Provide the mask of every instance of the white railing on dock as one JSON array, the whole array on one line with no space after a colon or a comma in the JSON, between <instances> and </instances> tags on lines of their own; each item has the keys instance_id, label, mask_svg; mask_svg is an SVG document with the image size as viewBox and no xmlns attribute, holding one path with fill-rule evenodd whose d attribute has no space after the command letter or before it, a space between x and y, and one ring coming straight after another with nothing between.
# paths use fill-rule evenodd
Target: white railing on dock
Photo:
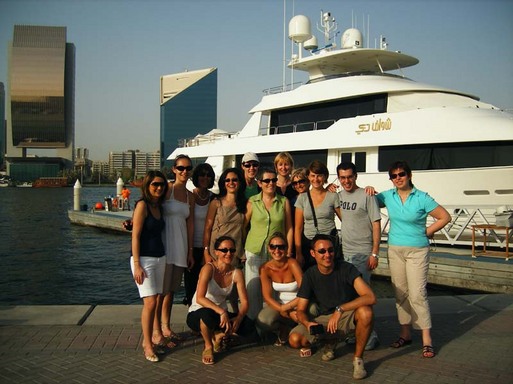
<instances>
[{"instance_id":1,"label":"white railing on dock","mask_svg":"<svg viewBox=\"0 0 513 384\"><path fill-rule=\"evenodd\" d=\"M472 225L495 225L495 219L494 213L496 207L460 206L444 206L451 213L452 219L449 224L435 235L435 243L442 245L455 245L472 246ZM506 236L498 234L494 230L489 231L487 246L505 248L506 244ZM388 237L389 219L386 208L381 210L382 241L386 241ZM430 216L428 216L427 225L429 226L435 220ZM510 243L513 236L513 231L510 232ZM482 234L482 230L476 230Z\"/></svg>"}]
</instances>

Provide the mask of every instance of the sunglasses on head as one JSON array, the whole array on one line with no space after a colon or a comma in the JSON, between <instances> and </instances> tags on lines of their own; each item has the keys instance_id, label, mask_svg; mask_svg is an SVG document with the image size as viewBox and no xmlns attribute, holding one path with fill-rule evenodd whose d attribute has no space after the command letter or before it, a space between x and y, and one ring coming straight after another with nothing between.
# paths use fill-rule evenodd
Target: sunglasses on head
<instances>
[{"instance_id":1,"label":"sunglasses on head","mask_svg":"<svg viewBox=\"0 0 513 384\"><path fill-rule=\"evenodd\" d=\"M285 244L269 244L269 248L272 250L276 250L285 251L287 247Z\"/></svg>"},{"instance_id":2,"label":"sunglasses on head","mask_svg":"<svg viewBox=\"0 0 513 384\"><path fill-rule=\"evenodd\" d=\"M235 183L239 181L238 178L226 178L225 181L225 183L229 183L231 182Z\"/></svg>"},{"instance_id":3,"label":"sunglasses on head","mask_svg":"<svg viewBox=\"0 0 513 384\"><path fill-rule=\"evenodd\" d=\"M331 254L332 253L334 253L334 248L332 247L330 247L326 249L324 248L322 248L315 251L319 253L320 254L325 254L327 252Z\"/></svg>"},{"instance_id":4,"label":"sunglasses on head","mask_svg":"<svg viewBox=\"0 0 513 384\"><path fill-rule=\"evenodd\" d=\"M305 179L301 179L301 180L294 181L290 184L294 187L300 184L304 185L306 182L306 180Z\"/></svg>"},{"instance_id":5,"label":"sunglasses on head","mask_svg":"<svg viewBox=\"0 0 513 384\"><path fill-rule=\"evenodd\" d=\"M151 182L150 185L156 188L161 187L163 188L166 184L165 182Z\"/></svg>"},{"instance_id":6,"label":"sunglasses on head","mask_svg":"<svg viewBox=\"0 0 513 384\"><path fill-rule=\"evenodd\" d=\"M408 174L404 171L403 171L401 172L400 172L396 174L391 174L390 177L391 180L396 179L398 177L404 177Z\"/></svg>"},{"instance_id":7,"label":"sunglasses on head","mask_svg":"<svg viewBox=\"0 0 513 384\"><path fill-rule=\"evenodd\" d=\"M263 183L267 184L272 183L270 182L276 183L278 179L277 177L273 178L268 178L260 180Z\"/></svg>"},{"instance_id":8,"label":"sunglasses on head","mask_svg":"<svg viewBox=\"0 0 513 384\"><path fill-rule=\"evenodd\" d=\"M236 250L235 248L218 248L217 251L219 251L225 254L229 252L232 254L233 254L237 251Z\"/></svg>"},{"instance_id":9,"label":"sunglasses on head","mask_svg":"<svg viewBox=\"0 0 513 384\"><path fill-rule=\"evenodd\" d=\"M259 167L259 163L257 162L247 162L243 164L243 167L247 168L251 168L251 167L255 168Z\"/></svg>"},{"instance_id":10,"label":"sunglasses on head","mask_svg":"<svg viewBox=\"0 0 513 384\"><path fill-rule=\"evenodd\" d=\"M180 172L186 171L188 172L192 170L194 168L191 166L175 166L175 169L179 171Z\"/></svg>"}]
</instances>

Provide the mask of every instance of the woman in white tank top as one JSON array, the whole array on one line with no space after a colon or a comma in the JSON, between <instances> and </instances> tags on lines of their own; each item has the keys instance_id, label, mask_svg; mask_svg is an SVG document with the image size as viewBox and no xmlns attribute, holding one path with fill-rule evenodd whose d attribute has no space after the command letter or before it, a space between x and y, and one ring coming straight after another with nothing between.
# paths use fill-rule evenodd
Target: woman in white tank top
<instances>
[{"instance_id":1,"label":"woman in white tank top","mask_svg":"<svg viewBox=\"0 0 513 384\"><path fill-rule=\"evenodd\" d=\"M287 343L290 330L297 324L296 306L298 301L296 295L302 280L302 269L298 262L294 259L287 256L287 252L288 246L286 238L283 233L277 232L270 236L268 247L268 253L272 258L262 266L260 270L260 277L262 289L262 294L266 305L259 313L256 320L257 326L263 333L274 332L278 331L278 336L275 345L280 346Z\"/></svg>"}]
</instances>

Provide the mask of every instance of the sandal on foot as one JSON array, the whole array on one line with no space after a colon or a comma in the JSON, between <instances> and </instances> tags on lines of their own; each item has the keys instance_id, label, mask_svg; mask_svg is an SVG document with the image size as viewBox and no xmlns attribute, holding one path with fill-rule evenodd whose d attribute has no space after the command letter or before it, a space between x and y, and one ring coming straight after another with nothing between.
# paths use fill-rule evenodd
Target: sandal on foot
<instances>
[{"instance_id":1,"label":"sandal on foot","mask_svg":"<svg viewBox=\"0 0 513 384\"><path fill-rule=\"evenodd\" d=\"M422 351L422 357L427 358L432 358L436 356L436 354L433 347L429 345L424 345Z\"/></svg>"},{"instance_id":2,"label":"sandal on foot","mask_svg":"<svg viewBox=\"0 0 513 384\"><path fill-rule=\"evenodd\" d=\"M214 363L214 357L213 350L210 348L208 349L203 350L202 355L202 363L206 365L213 365Z\"/></svg>"},{"instance_id":3,"label":"sandal on foot","mask_svg":"<svg viewBox=\"0 0 513 384\"><path fill-rule=\"evenodd\" d=\"M274 346L280 347L286 345L287 343L287 342L281 339L279 335L276 341L275 340Z\"/></svg>"},{"instance_id":4,"label":"sandal on foot","mask_svg":"<svg viewBox=\"0 0 513 384\"><path fill-rule=\"evenodd\" d=\"M311 348L301 348L299 353L301 358L311 357L312 353L312 352Z\"/></svg>"},{"instance_id":5,"label":"sandal on foot","mask_svg":"<svg viewBox=\"0 0 513 384\"><path fill-rule=\"evenodd\" d=\"M150 354L147 354L145 350L143 345L143 352L145 359L153 363L158 362L159 362L159 357L155 354L156 353L152 350Z\"/></svg>"},{"instance_id":6,"label":"sandal on foot","mask_svg":"<svg viewBox=\"0 0 513 384\"><path fill-rule=\"evenodd\" d=\"M215 337L212 339L213 347L213 352L218 353L224 351L226 347L225 336L223 333L221 337L221 334L219 333L213 336Z\"/></svg>"},{"instance_id":7,"label":"sandal on foot","mask_svg":"<svg viewBox=\"0 0 513 384\"><path fill-rule=\"evenodd\" d=\"M409 345L412 343L412 340L405 340L404 338L400 337L397 340L391 344L390 345L391 348L400 348L404 346Z\"/></svg>"}]
</instances>

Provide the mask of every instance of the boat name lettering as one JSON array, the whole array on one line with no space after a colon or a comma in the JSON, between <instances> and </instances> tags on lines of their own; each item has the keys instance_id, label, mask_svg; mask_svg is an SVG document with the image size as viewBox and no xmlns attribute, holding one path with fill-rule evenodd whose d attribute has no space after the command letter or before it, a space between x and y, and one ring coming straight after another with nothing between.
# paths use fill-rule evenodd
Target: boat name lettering
<instances>
[{"instance_id":1,"label":"boat name lettering","mask_svg":"<svg viewBox=\"0 0 513 384\"><path fill-rule=\"evenodd\" d=\"M364 132L375 131L379 131L390 130L392 126L392 122L390 118L383 120L381 118L370 124L361 124L358 126L358 130L355 131L358 135Z\"/></svg>"}]
</instances>

